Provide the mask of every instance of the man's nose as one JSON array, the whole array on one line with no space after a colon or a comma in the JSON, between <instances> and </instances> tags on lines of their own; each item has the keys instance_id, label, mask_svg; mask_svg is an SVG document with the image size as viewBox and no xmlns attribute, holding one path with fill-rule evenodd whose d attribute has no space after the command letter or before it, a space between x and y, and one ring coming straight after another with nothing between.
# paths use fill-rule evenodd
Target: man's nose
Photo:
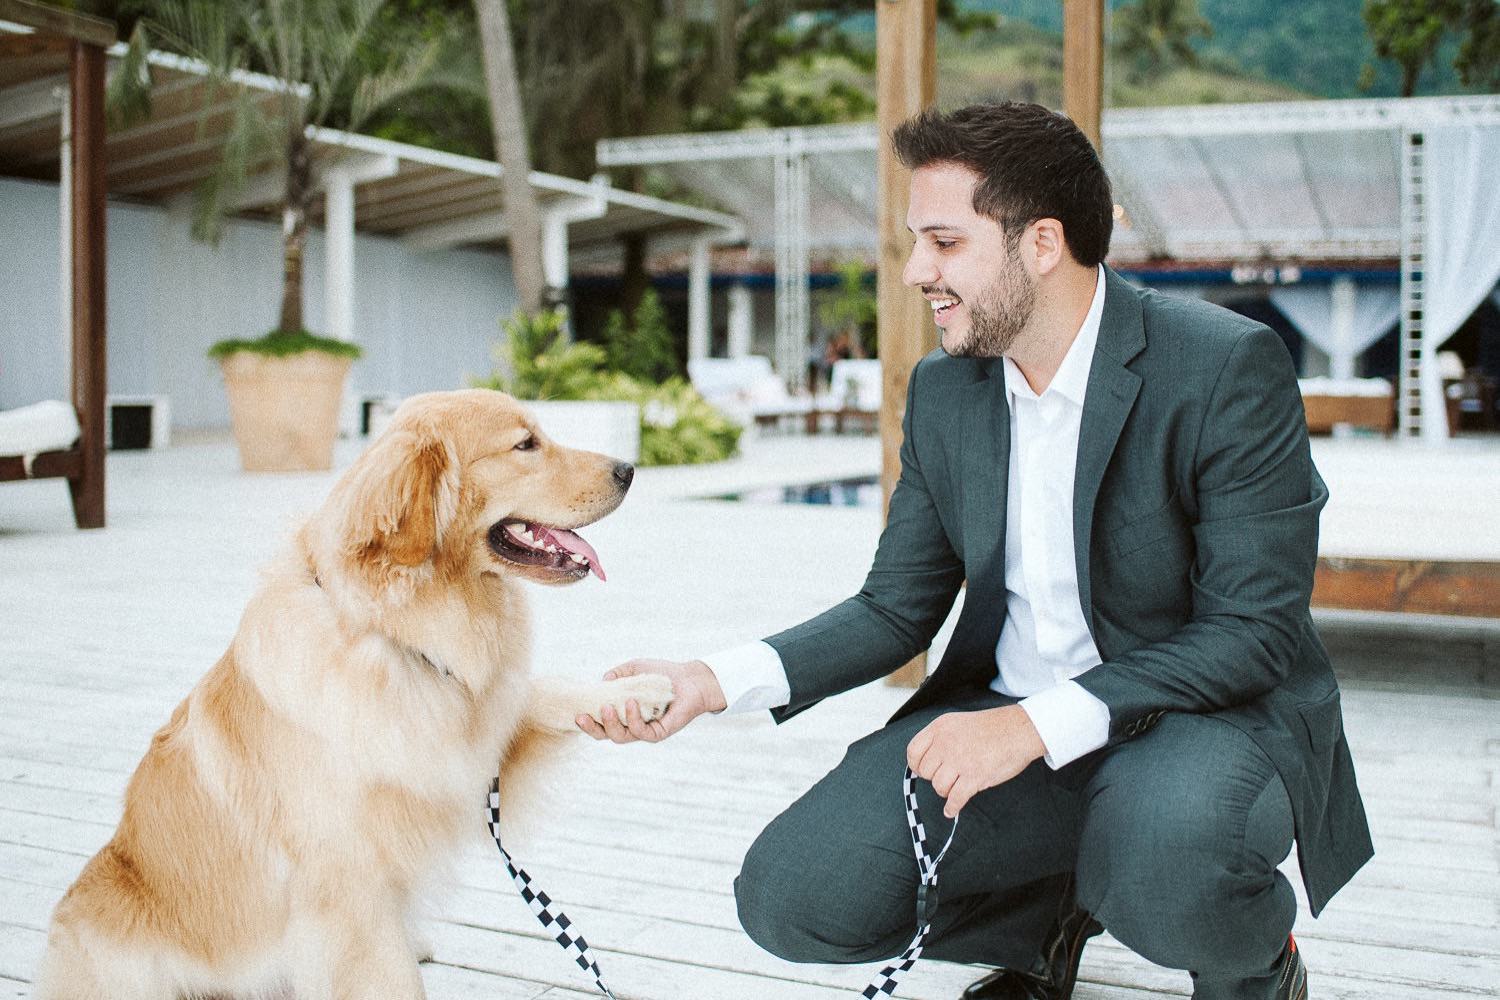
<instances>
[{"instance_id":1,"label":"man's nose","mask_svg":"<svg viewBox=\"0 0 1500 1000\"><path fill-rule=\"evenodd\" d=\"M901 274L903 284L913 287L938 284L938 275L936 269L919 247L914 247L911 252Z\"/></svg>"}]
</instances>

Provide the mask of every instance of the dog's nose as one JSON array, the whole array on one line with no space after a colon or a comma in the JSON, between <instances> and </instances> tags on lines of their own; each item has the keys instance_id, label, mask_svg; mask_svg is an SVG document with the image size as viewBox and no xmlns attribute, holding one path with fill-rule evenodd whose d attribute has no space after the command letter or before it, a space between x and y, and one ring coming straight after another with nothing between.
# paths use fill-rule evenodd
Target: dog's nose
<instances>
[{"instance_id":1,"label":"dog's nose","mask_svg":"<svg viewBox=\"0 0 1500 1000\"><path fill-rule=\"evenodd\" d=\"M628 489L632 482L635 470L633 465L623 462L619 462L614 467L613 472L613 476L622 491Z\"/></svg>"}]
</instances>

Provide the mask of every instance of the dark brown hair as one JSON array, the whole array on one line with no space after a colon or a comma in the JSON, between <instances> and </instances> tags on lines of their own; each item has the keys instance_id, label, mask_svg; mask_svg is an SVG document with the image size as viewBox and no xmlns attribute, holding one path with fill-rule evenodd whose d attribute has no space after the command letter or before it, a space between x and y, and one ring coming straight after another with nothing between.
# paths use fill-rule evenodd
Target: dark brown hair
<instances>
[{"instance_id":1,"label":"dark brown hair","mask_svg":"<svg viewBox=\"0 0 1500 1000\"><path fill-rule=\"evenodd\" d=\"M973 209L1000 224L1008 241L1015 241L1030 222L1051 217L1060 221L1072 257L1085 267L1100 264L1107 254L1114 219L1110 183L1093 145L1069 118L1034 103L1008 102L970 105L946 114L930 108L901 124L892 135L896 156L910 170L938 163L959 163L981 176L973 197Z\"/></svg>"}]
</instances>

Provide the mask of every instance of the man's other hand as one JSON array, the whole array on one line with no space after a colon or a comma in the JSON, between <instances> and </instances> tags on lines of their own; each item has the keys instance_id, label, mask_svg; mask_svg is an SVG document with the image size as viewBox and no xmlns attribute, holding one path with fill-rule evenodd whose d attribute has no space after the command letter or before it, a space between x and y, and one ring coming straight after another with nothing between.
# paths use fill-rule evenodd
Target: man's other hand
<instances>
[{"instance_id":1,"label":"man's other hand","mask_svg":"<svg viewBox=\"0 0 1500 1000\"><path fill-rule=\"evenodd\" d=\"M948 713L937 718L918 733L908 745L907 758L909 766L916 775L931 782L936 792L945 799L944 815L952 820L975 794L1008 781L1046 753L1046 748L1025 710L1015 705L979 711Z\"/></svg>"},{"instance_id":2,"label":"man's other hand","mask_svg":"<svg viewBox=\"0 0 1500 1000\"><path fill-rule=\"evenodd\" d=\"M634 700L626 703L626 715L622 719L611 705L602 706L599 722L586 714L579 715L575 721L580 729L597 740L608 739L619 744L639 741L658 742L676 733L701 714L723 711L726 706L725 696L711 669L701 660L682 662L637 658L620 665L605 674L605 680L611 680L641 674L658 674L666 676L672 682L673 698L665 714L656 720L645 722Z\"/></svg>"}]
</instances>

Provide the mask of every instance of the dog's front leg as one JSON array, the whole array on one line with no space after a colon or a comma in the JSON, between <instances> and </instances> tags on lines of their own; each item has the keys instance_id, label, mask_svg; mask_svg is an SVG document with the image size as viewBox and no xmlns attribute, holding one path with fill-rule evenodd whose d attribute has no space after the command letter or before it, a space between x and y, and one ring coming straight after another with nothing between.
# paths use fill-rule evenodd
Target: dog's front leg
<instances>
[{"instance_id":1,"label":"dog's front leg","mask_svg":"<svg viewBox=\"0 0 1500 1000\"><path fill-rule=\"evenodd\" d=\"M581 715L588 715L598 720L604 706L612 706L619 717L625 718L627 701L636 701L643 719L650 721L660 717L672 699L673 691L670 679L658 674L644 674L607 681L579 681L554 677L533 677L526 721L536 727L559 732L577 732L576 719Z\"/></svg>"},{"instance_id":2,"label":"dog's front leg","mask_svg":"<svg viewBox=\"0 0 1500 1000\"><path fill-rule=\"evenodd\" d=\"M316 915L302 918L313 933L302 937L297 971L294 976L294 994L298 1000L425 1000L426 994L405 919L384 901L357 897L361 894L348 892L345 882L345 894L331 900L325 896Z\"/></svg>"}]
</instances>

